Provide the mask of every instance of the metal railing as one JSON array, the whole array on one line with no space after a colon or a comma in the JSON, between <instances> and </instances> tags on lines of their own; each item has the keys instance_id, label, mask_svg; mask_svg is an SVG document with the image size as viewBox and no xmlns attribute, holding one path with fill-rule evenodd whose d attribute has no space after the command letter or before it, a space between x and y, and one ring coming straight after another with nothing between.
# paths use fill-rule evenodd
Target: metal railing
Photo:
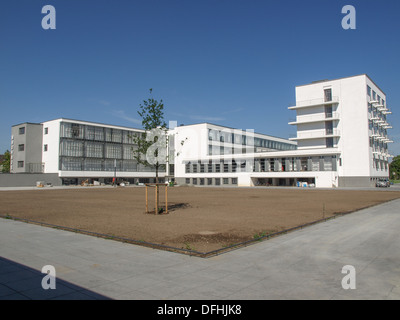
<instances>
[{"instance_id":1,"label":"metal railing","mask_svg":"<svg viewBox=\"0 0 400 320\"><path fill-rule=\"evenodd\" d=\"M334 96L330 99L332 100L326 101L326 99L325 98L311 99L309 100L297 101L295 106L290 106L293 108L299 107L314 106L330 104L334 104L339 103L339 98L338 96Z\"/></svg>"}]
</instances>

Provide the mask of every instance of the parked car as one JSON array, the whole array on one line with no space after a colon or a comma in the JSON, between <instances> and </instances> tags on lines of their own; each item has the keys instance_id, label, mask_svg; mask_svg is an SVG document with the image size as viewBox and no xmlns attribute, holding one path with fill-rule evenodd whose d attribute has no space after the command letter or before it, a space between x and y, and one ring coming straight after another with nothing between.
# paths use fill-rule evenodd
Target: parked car
<instances>
[{"instance_id":1,"label":"parked car","mask_svg":"<svg viewBox=\"0 0 400 320\"><path fill-rule=\"evenodd\" d=\"M378 179L376 185L376 187L390 187L390 181L387 179Z\"/></svg>"}]
</instances>

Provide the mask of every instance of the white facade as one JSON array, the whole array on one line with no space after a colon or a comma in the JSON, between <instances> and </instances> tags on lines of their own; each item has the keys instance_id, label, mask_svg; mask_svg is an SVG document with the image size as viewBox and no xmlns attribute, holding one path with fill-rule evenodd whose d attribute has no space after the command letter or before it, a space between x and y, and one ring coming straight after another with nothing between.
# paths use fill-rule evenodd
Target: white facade
<instances>
[{"instance_id":1,"label":"white facade","mask_svg":"<svg viewBox=\"0 0 400 320\"><path fill-rule=\"evenodd\" d=\"M363 178L369 178L388 177L388 159L390 155L388 149L388 143L392 142L388 137L387 130L391 128L387 121L387 114L390 113L386 106L387 101L385 93L366 75L357 76L329 81L323 81L303 86L296 87L296 106L288 108L297 111L296 121L289 124L297 125L297 137L292 140L298 141L298 149L319 148L335 148L340 155L337 175L344 180Z\"/></svg>"},{"instance_id":2,"label":"white facade","mask_svg":"<svg viewBox=\"0 0 400 320\"><path fill-rule=\"evenodd\" d=\"M256 133L250 129L237 129L206 123L175 127L169 130L169 164L167 172L160 172L159 177L173 178L180 184L207 186L253 186L262 185L285 186L311 185L323 188L347 186L374 186L377 178L387 178L389 174L388 161L391 156L388 150L390 125L387 118L390 114L385 93L366 75L330 80L324 80L296 87L296 105L288 108L296 113L296 119L288 123L297 127L297 137L287 139ZM25 124L14 126L12 130L16 143L22 144L28 141L41 141L41 150L38 157L38 147L22 156L13 152L13 159L20 162L24 160L34 162L41 158L40 166L30 164L31 168L43 167L44 173L52 174L57 173L60 179L109 179L115 176L125 179L155 178L155 171L135 163L133 155L132 135L143 133L143 130L61 118L39 124ZM20 127L25 127L39 137L18 134ZM31 150L30 142L25 150Z\"/></svg>"},{"instance_id":3,"label":"white facade","mask_svg":"<svg viewBox=\"0 0 400 320\"><path fill-rule=\"evenodd\" d=\"M84 180L110 181L115 177L125 181L129 179L133 182L155 180L155 170L138 164L134 159L132 136L144 132L143 130L76 120L60 118L34 125L42 129L36 132L34 137L28 136L33 140L42 142L35 149L40 154L41 164L41 171L35 173L56 174L64 182L74 180L76 182ZM160 170L159 175L160 179L165 176L165 172ZM28 127L24 123L22 127Z\"/></svg>"},{"instance_id":4,"label":"white facade","mask_svg":"<svg viewBox=\"0 0 400 320\"><path fill-rule=\"evenodd\" d=\"M232 184L242 186L252 186L260 184L273 185L297 185L302 182L325 188L344 186L374 186L377 178L387 178L389 173L388 164L389 153L388 148L389 139L387 130L391 128L386 116L391 113L386 106L386 94L366 75L330 80L326 80L296 87L296 105L288 108L296 112L296 119L288 124L297 126L297 137L289 139L297 146L295 150L290 147L281 149L247 145L247 152L240 150L242 146L226 141L209 141L209 130L234 132L236 130L208 124L203 124L176 128L178 141L185 141L182 152L175 162L175 178L182 183L198 185L217 185ZM253 134L255 143L257 137L290 146L290 141L265 135ZM212 155L209 148L218 148L222 145L226 148L234 148L236 153ZM241 163L248 162L244 170L232 169L232 160ZM215 163L225 166L228 170L215 169ZM207 171L209 161L213 163ZM252 135L249 131L243 135Z\"/></svg>"}]
</instances>

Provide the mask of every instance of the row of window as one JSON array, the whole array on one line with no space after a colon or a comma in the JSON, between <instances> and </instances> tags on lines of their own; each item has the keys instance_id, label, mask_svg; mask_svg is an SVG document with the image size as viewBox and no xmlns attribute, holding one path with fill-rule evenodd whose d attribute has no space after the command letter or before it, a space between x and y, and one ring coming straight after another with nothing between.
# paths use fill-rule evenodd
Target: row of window
<instances>
[{"instance_id":1,"label":"row of window","mask_svg":"<svg viewBox=\"0 0 400 320\"><path fill-rule=\"evenodd\" d=\"M60 157L60 170L69 171L110 171L137 172L155 172L155 169L139 164L135 161L131 160L122 160L100 159L81 158L65 157ZM160 170L160 172L164 172L166 170Z\"/></svg>"},{"instance_id":2,"label":"row of window","mask_svg":"<svg viewBox=\"0 0 400 320\"><path fill-rule=\"evenodd\" d=\"M23 144L19 144L18 147L18 151L25 151L25 145ZM48 150L48 146L46 143L44 146L44 151L47 152Z\"/></svg>"},{"instance_id":3,"label":"row of window","mask_svg":"<svg viewBox=\"0 0 400 320\"><path fill-rule=\"evenodd\" d=\"M60 136L63 138L70 138L86 140L99 141L104 141L117 143L132 144L134 143L134 136L140 133L131 131L118 129L101 127L61 122Z\"/></svg>"},{"instance_id":4,"label":"row of window","mask_svg":"<svg viewBox=\"0 0 400 320\"><path fill-rule=\"evenodd\" d=\"M233 132L238 130L231 130L227 129L225 130L221 130L209 129L208 133L208 137L210 141L216 141L233 144L252 147L260 147L277 150L292 150L296 149L296 145L263 138L254 137L253 135L237 134Z\"/></svg>"},{"instance_id":5,"label":"row of window","mask_svg":"<svg viewBox=\"0 0 400 320\"><path fill-rule=\"evenodd\" d=\"M380 141L376 141L374 138L370 137L369 144L370 147L373 148L373 151L378 151L387 152L388 150L388 148L387 143L384 143Z\"/></svg>"},{"instance_id":6,"label":"row of window","mask_svg":"<svg viewBox=\"0 0 400 320\"><path fill-rule=\"evenodd\" d=\"M379 94L378 94L373 90L372 90L370 86L367 85L367 94L372 100L377 101L378 101L379 104L385 105L385 100L381 98Z\"/></svg>"},{"instance_id":7,"label":"row of window","mask_svg":"<svg viewBox=\"0 0 400 320\"><path fill-rule=\"evenodd\" d=\"M104 158L117 159L134 160L134 150L132 145L119 144L115 143L106 143L85 141L83 142L79 140L70 140L62 139L60 143L60 156L79 157Z\"/></svg>"},{"instance_id":8,"label":"row of window","mask_svg":"<svg viewBox=\"0 0 400 320\"><path fill-rule=\"evenodd\" d=\"M21 135L25 134L25 127L20 127L19 130L19 135ZM44 134L47 135L48 133L48 127L44 128Z\"/></svg>"},{"instance_id":9,"label":"row of window","mask_svg":"<svg viewBox=\"0 0 400 320\"><path fill-rule=\"evenodd\" d=\"M387 171L388 169L388 162L386 161L375 159L373 161L373 168L375 168L377 170L383 170Z\"/></svg>"},{"instance_id":10,"label":"row of window","mask_svg":"<svg viewBox=\"0 0 400 320\"><path fill-rule=\"evenodd\" d=\"M247 160L217 161L206 163L202 163L201 161L191 162L187 162L185 165L185 174L196 173L218 173L247 172L273 172L308 171L337 171L337 160L336 156L318 156L316 157L303 157L279 158Z\"/></svg>"},{"instance_id":11,"label":"row of window","mask_svg":"<svg viewBox=\"0 0 400 320\"><path fill-rule=\"evenodd\" d=\"M223 185L237 185L237 178L186 178L185 181L186 184L199 185L209 185L207 186L213 185L217 185L215 186L221 185L221 181Z\"/></svg>"}]
</instances>

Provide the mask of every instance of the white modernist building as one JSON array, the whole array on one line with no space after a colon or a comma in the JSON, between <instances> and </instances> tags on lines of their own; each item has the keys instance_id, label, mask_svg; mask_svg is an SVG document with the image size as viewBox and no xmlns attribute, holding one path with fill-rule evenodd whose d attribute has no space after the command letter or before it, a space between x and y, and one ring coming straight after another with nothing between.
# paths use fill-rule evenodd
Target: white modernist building
<instances>
[{"instance_id":1,"label":"white modernist building","mask_svg":"<svg viewBox=\"0 0 400 320\"><path fill-rule=\"evenodd\" d=\"M193 141L189 145L191 154L180 154L175 162L175 177L179 182L196 185L221 185L236 184L240 186L270 185L281 186L296 186L305 184L328 188L336 187L367 186L375 186L377 178L389 178L388 160L391 156L388 150L388 145L391 141L388 137L388 131L391 127L386 116L391 113L387 107L386 95L366 74L334 80L317 81L309 84L296 87L296 105L288 108L296 112L296 119L288 124L297 126L297 136L288 140L242 131L206 124L175 128L177 141ZM238 136L242 136L242 140L236 140Z\"/></svg>"},{"instance_id":2,"label":"white modernist building","mask_svg":"<svg viewBox=\"0 0 400 320\"><path fill-rule=\"evenodd\" d=\"M149 182L155 179L155 170L136 163L134 159L134 150L133 136L144 132L144 130L90 122L61 118L37 124L29 123L23 123L12 127L11 158L11 173L37 173L57 175L60 180L58 184L77 184L84 180L98 181L102 183L110 183L114 178L131 182ZM165 175L165 171L158 174L162 179Z\"/></svg>"},{"instance_id":3,"label":"white modernist building","mask_svg":"<svg viewBox=\"0 0 400 320\"><path fill-rule=\"evenodd\" d=\"M389 178L388 160L391 156L388 150L390 125L387 116L391 113L387 107L386 95L366 74L339 79L319 81L296 87L296 104L288 108L296 113L296 119L288 123L298 128L296 137L284 139L248 130L235 129L208 123L195 124L170 128L168 134L171 148L167 172L160 172L160 178L174 179L178 184L205 186L256 186L260 185L289 186L310 185L323 188L342 187L360 187L375 186L377 178ZM154 169L137 164L133 157L133 135L143 133L143 130L68 119L57 119L38 124L24 123L12 127L11 156L12 154L12 173L39 173L57 175L60 184L75 183L88 179L108 183L114 176L132 182L153 182L155 175Z\"/></svg>"}]
</instances>

